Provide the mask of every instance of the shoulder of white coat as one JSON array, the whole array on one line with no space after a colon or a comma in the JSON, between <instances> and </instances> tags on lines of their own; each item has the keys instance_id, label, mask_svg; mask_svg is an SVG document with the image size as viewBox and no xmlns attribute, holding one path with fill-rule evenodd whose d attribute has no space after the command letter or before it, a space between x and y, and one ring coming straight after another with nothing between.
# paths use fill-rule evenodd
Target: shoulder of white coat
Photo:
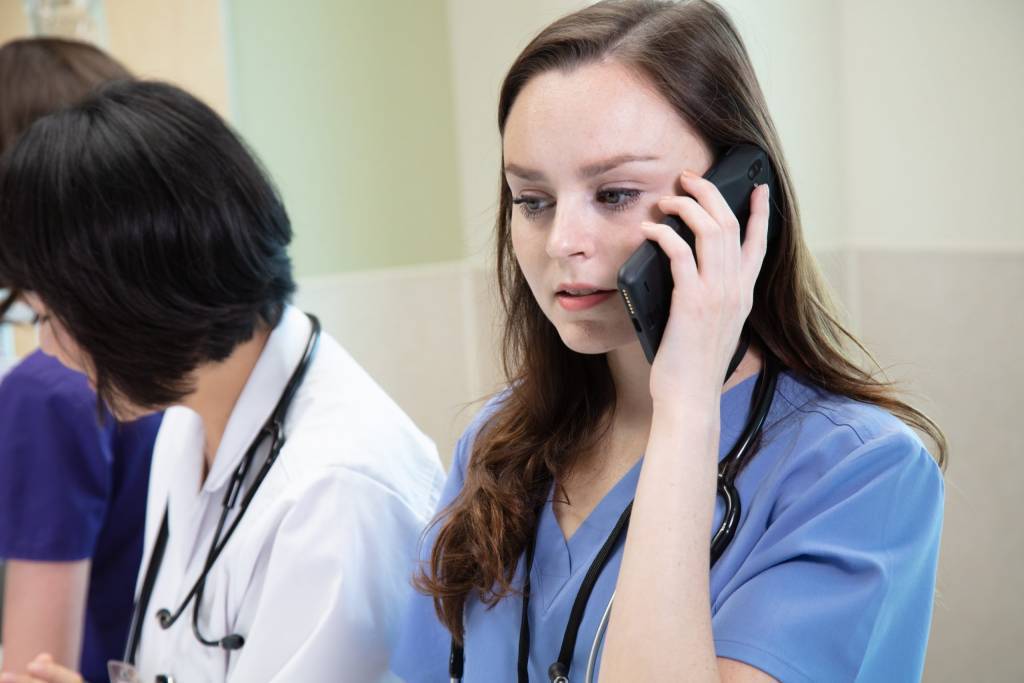
<instances>
[{"instance_id":1,"label":"shoulder of white coat","mask_svg":"<svg viewBox=\"0 0 1024 683\"><path fill-rule=\"evenodd\" d=\"M279 462L291 480L300 485L328 476L332 470L350 472L371 480L391 493L418 515L428 517L433 511L443 483L444 475L435 445L349 354L332 338L324 333L316 359L296 396L286 424L287 441Z\"/></svg>"}]
</instances>

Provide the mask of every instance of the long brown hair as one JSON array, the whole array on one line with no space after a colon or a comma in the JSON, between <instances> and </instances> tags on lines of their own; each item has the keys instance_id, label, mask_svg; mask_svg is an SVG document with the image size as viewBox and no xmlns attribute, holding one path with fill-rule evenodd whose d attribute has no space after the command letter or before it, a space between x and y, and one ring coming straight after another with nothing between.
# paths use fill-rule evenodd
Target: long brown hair
<instances>
[{"instance_id":1,"label":"long brown hair","mask_svg":"<svg viewBox=\"0 0 1024 683\"><path fill-rule=\"evenodd\" d=\"M57 109L74 104L83 99L97 87L107 82L132 78L130 72L116 60L94 46L76 41L57 38L27 38L11 41L0 47L0 155L12 146L15 139L37 119ZM0 320L17 300L19 292L13 291L0 301Z\"/></svg>"},{"instance_id":2,"label":"long brown hair","mask_svg":"<svg viewBox=\"0 0 1024 683\"><path fill-rule=\"evenodd\" d=\"M893 385L863 368L854 353L871 357L839 321L826 286L803 239L797 203L777 133L741 38L726 13L713 2L701 0L679 3L657 0L608 0L563 17L542 31L523 51L510 68L499 94L498 125L501 132L518 94L533 76L555 69L565 71L607 58L628 66L653 85L716 154L737 143L754 143L768 152L777 173L779 190L772 199L782 216L779 234L773 240L757 283L748 326L758 341L795 375L835 393L884 408L935 439L940 465L945 463L946 445L942 431L926 416L897 398ZM462 492L438 518L439 529L427 571L416 576L417 587L433 596L440 620L461 642L463 608L471 593L489 606L515 592L512 583L518 561L536 527L537 516L554 483L563 480L575 455L587 451L602 437L615 406L615 392L605 356L580 354L566 348L536 302L515 259L509 234L513 196L502 174L499 211L496 223L498 285L504 309L503 364L510 389L475 439Z\"/></svg>"}]
</instances>

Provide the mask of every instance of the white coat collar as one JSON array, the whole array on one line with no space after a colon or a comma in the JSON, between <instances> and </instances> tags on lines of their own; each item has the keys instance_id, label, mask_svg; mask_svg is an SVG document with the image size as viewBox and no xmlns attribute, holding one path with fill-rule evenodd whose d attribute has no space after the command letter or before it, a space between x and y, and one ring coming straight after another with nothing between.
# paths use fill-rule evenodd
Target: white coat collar
<instances>
[{"instance_id":1,"label":"white coat collar","mask_svg":"<svg viewBox=\"0 0 1024 683\"><path fill-rule=\"evenodd\" d=\"M237 467L242 457L275 407L287 383L301 359L311 330L311 323L307 316L294 306L288 305L285 309L279 324L272 331L262 352L231 413L211 469L203 485L203 491L213 492L223 487Z\"/></svg>"}]
</instances>

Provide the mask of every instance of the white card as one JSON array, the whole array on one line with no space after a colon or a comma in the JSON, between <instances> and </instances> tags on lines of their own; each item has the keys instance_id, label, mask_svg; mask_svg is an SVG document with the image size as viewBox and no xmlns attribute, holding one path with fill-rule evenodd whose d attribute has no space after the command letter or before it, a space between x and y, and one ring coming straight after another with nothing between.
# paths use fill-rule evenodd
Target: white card
<instances>
[{"instance_id":1,"label":"white card","mask_svg":"<svg viewBox=\"0 0 1024 683\"><path fill-rule=\"evenodd\" d=\"M134 666L117 660L110 660L108 663L108 672L111 683L142 683L141 676Z\"/></svg>"}]
</instances>

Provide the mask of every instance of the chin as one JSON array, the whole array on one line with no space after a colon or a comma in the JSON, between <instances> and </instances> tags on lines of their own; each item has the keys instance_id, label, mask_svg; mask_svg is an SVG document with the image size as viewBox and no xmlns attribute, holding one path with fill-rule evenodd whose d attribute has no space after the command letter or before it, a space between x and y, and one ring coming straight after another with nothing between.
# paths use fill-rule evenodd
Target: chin
<instances>
[{"instance_id":1,"label":"chin","mask_svg":"<svg viewBox=\"0 0 1024 683\"><path fill-rule=\"evenodd\" d=\"M578 353L590 355L603 354L625 345L636 341L636 337L631 328L622 331L619 327L595 321L580 321L582 322L563 323L556 328L563 343L571 350Z\"/></svg>"}]
</instances>

